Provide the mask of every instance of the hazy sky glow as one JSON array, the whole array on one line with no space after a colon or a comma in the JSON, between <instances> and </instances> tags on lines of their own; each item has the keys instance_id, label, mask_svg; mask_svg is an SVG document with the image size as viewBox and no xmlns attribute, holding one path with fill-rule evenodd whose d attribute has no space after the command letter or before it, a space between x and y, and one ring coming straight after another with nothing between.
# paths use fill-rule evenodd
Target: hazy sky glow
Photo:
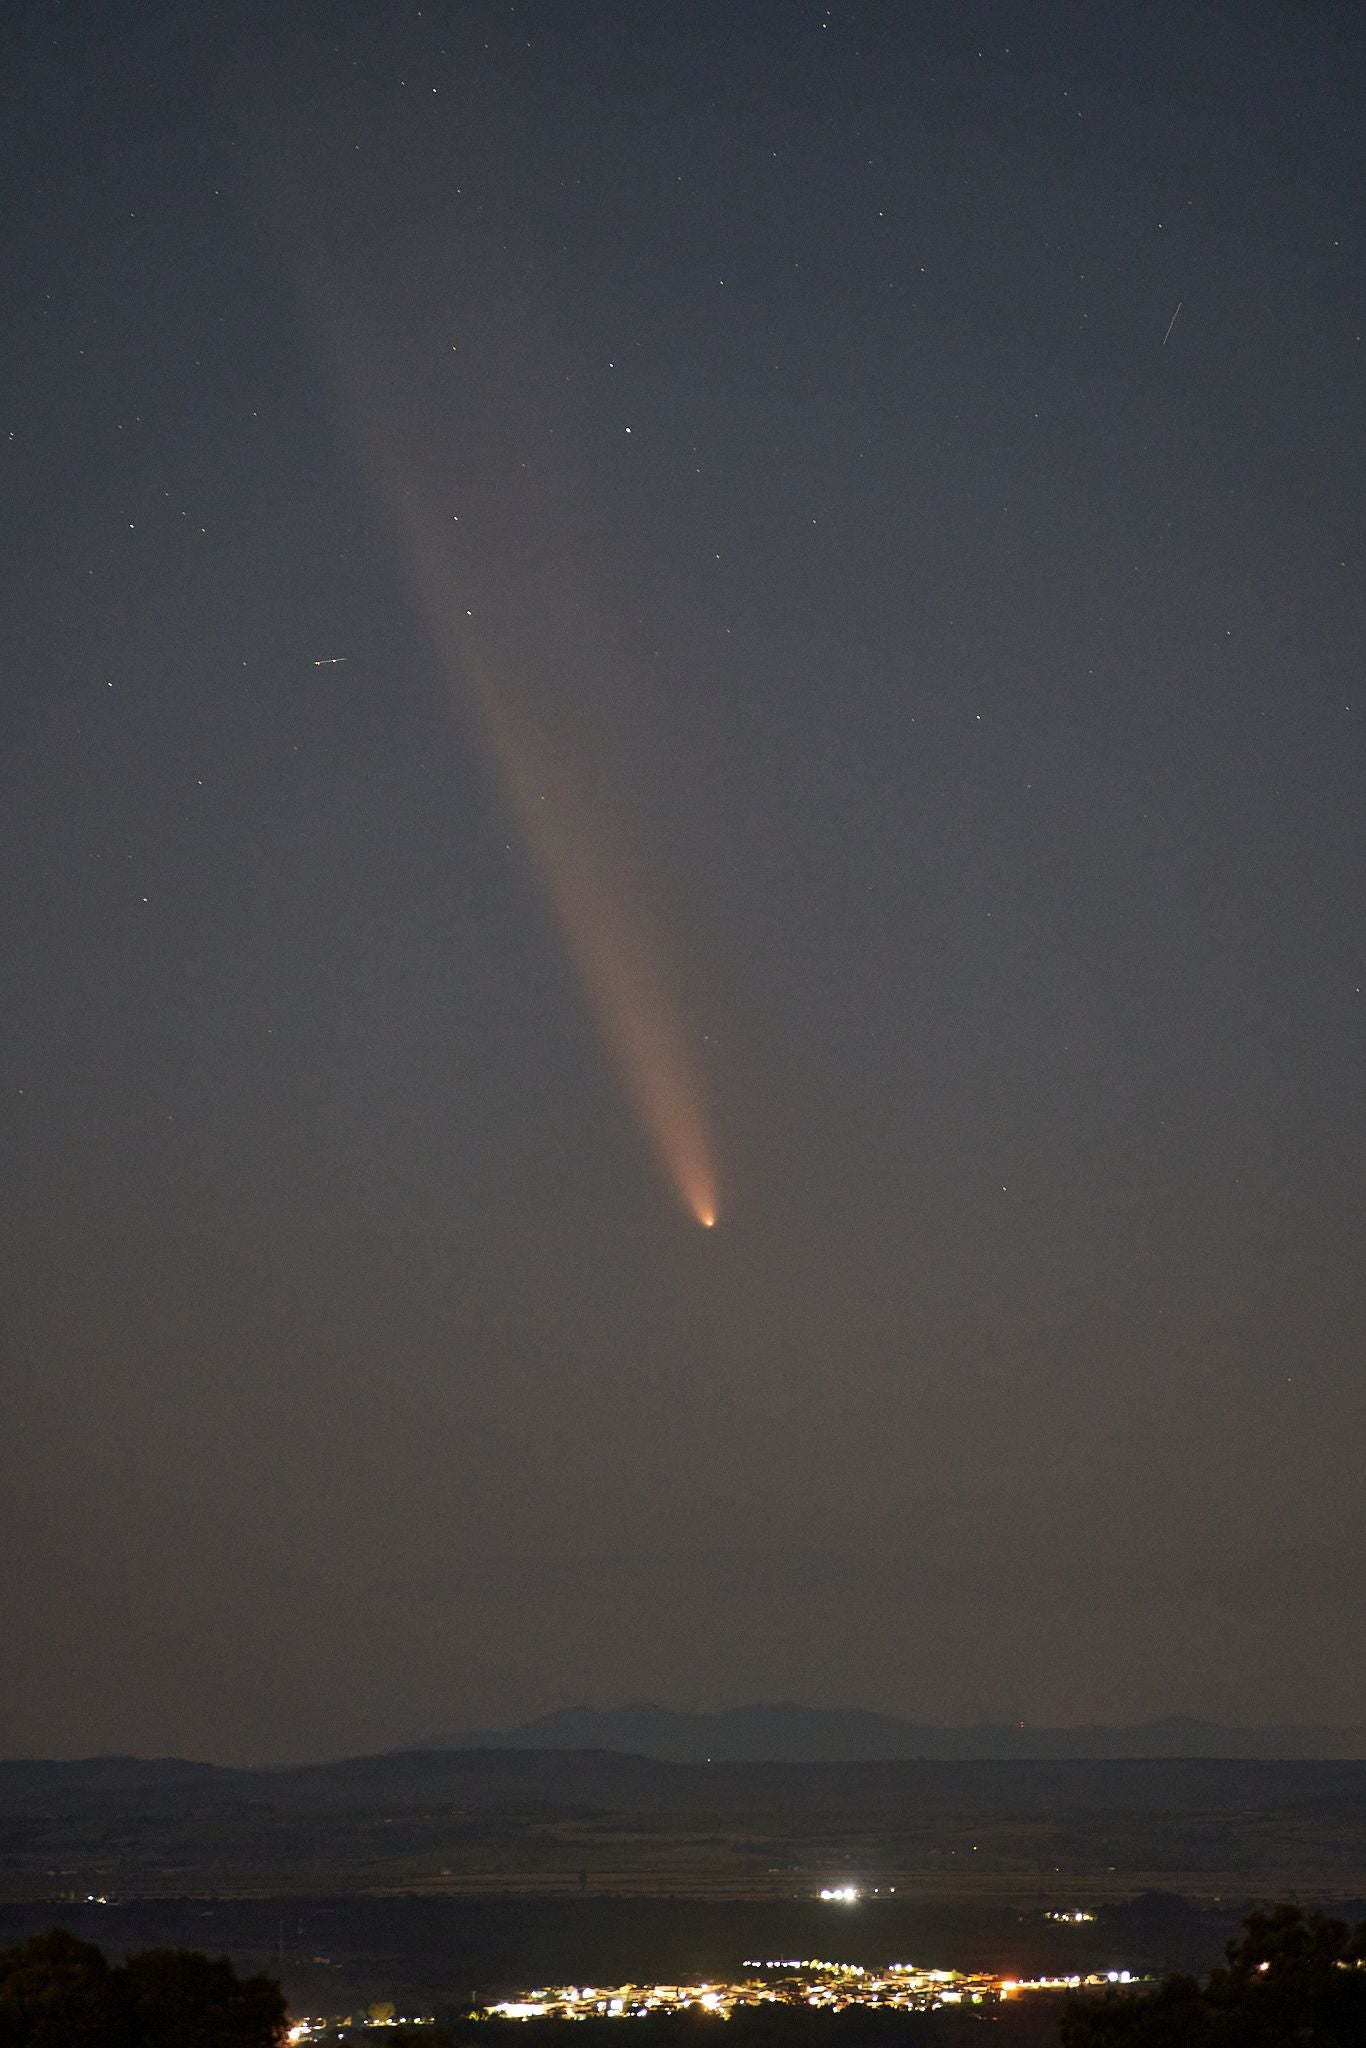
<instances>
[{"instance_id":1,"label":"hazy sky glow","mask_svg":"<svg viewBox=\"0 0 1366 2048\"><path fill-rule=\"evenodd\" d=\"M1366 979L1363 412L1366 306L1359 153L1366 19L1357 5L1160 7L891 0L546 0L109 9L19 0L0 27L9 137L4 650L4 1550L0 1754L167 1750L230 1760L329 1754L592 1700L851 1702L929 1719L1366 1719L1360 1615Z\"/></svg>"}]
</instances>

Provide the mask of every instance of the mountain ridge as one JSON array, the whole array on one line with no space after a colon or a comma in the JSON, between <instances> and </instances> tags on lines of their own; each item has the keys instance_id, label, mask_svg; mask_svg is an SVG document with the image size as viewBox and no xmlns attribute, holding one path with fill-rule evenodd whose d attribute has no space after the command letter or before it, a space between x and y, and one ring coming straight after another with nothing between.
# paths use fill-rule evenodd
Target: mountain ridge
<instances>
[{"instance_id":1,"label":"mountain ridge","mask_svg":"<svg viewBox=\"0 0 1366 2048\"><path fill-rule=\"evenodd\" d=\"M914 1722L872 1710L807 1707L785 1702L756 1704L706 1713L666 1708L650 1701L603 1709L582 1705L557 1710L505 1729L487 1728L421 1738L411 1746L419 1750L594 1750L685 1763L725 1762L1046 1761L1151 1759L1354 1760L1366 1758L1366 1726L1233 1725L1180 1716L1142 1723L1053 1727L991 1722L955 1726Z\"/></svg>"}]
</instances>

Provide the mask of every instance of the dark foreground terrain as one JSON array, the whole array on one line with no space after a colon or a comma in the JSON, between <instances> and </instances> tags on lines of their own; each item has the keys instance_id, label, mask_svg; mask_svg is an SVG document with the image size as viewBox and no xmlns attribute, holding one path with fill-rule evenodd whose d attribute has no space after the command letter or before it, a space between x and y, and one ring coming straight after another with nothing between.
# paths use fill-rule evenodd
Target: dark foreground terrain
<instances>
[{"instance_id":1,"label":"dark foreground terrain","mask_svg":"<svg viewBox=\"0 0 1366 2048\"><path fill-rule=\"evenodd\" d=\"M1366 1889L1366 1762L1173 1760L688 1764L599 1752L407 1752L312 1766L246 1772L184 1762L123 1759L0 1764L0 1898L326 1893L349 1891L608 1891L619 1894L781 1899L840 1880L975 1899L983 1892L1033 1905L1078 1882L1099 1897L1156 1887L1215 1894L1342 1896Z\"/></svg>"},{"instance_id":2,"label":"dark foreground terrain","mask_svg":"<svg viewBox=\"0 0 1366 2048\"><path fill-rule=\"evenodd\" d=\"M240 1771L175 1761L0 1764L0 1946L59 1922L113 1954L169 1945L229 1956L242 1972L279 1975L294 2012L341 2014L384 2000L463 2028L470 2008L537 1985L734 1979L752 1959L818 1957L873 1967L895 1961L1023 1976L1211 1969L1249 1903L1299 1896L1359 1917L1366 1888L1366 1762L1174 1760L689 1764L600 1752L412 1752L280 1770ZM829 2021L829 2043L857 2048L886 2022L909 2044L920 2022L878 2014ZM1045 2020L1000 2015L991 2038L1026 2043ZM820 1886L858 1885L856 1905L819 1901ZM960 2022L943 2013L931 2038L948 2048ZM668 2042L692 2042L681 2020Z\"/></svg>"},{"instance_id":3,"label":"dark foreground terrain","mask_svg":"<svg viewBox=\"0 0 1366 2048\"><path fill-rule=\"evenodd\" d=\"M241 1972L279 1975L295 2012L337 2013L385 2000L455 2020L472 2007L540 1984L718 1980L744 1975L747 1959L814 1956L873 1965L899 1960L935 1967L996 1970L1024 1976L1126 1968L1154 1975L1174 1966L1201 1973L1219 1960L1223 1942L1236 1931L1242 1901L1207 1907L1160 1893L1099 1908L1094 1922L1066 1926L1005 1903L875 1899L846 1910L804 1900L736 1902L588 1897L293 1896L277 1899L171 1898L85 1903L37 1899L0 1906L0 1948L58 1921L112 1955L171 1945L227 1955Z\"/></svg>"}]
</instances>

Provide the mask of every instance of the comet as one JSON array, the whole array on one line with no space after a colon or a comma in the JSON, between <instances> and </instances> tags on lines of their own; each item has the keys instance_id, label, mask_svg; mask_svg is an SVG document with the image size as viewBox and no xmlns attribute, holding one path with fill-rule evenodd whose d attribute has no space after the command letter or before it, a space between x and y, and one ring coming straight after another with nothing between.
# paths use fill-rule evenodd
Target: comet
<instances>
[{"instance_id":1,"label":"comet","mask_svg":"<svg viewBox=\"0 0 1366 2048\"><path fill-rule=\"evenodd\" d=\"M514 689L492 680L493 662L470 647L464 664L467 690L497 772L499 783L603 1041L646 1136L686 1209L703 1229L714 1229L718 1212L717 1185L699 1087L665 992L665 977L648 938L648 920L624 880L635 865L598 816L591 828L570 777L536 719L514 706Z\"/></svg>"},{"instance_id":2,"label":"comet","mask_svg":"<svg viewBox=\"0 0 1366 2048\"><path fill-rule=\"evenodd\" d=\"M573 702L584 723L573 729L533 647L493 645L458 586L433 481L423 489L424 454L415 434L402 432L403 408L391 391L386 404L372 370L384 349L359 347L340 314L328 334L370 483L403 538L414 588L451 677L453 697L478 736L611 1066L649 1145L686 1212L705 1230L715 1229L719 1212L717 1175L697 1067L688 1044L656 914L651 915L637 878L646 872L630 806L613 778L584 701Z\"/></svg>"}]
</instances>

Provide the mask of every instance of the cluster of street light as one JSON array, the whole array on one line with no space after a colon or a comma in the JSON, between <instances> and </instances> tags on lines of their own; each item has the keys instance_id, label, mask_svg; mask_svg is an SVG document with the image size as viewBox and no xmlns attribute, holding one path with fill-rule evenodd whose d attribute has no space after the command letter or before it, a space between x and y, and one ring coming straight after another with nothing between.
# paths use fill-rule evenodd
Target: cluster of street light
<instances>
[{"instance_id":1,"label":"cluster of street light","mask_svg":"<svg viewBox=\"0 0 1366 2048\"><path fill-rule=\"evenodd\" d=\"M897 1963L873 1971L856 1964L810 1959L766 1962L750 1959L742 1967L759 1973L736 1981L544 1987L485 2008L485 2016L510 2020L631 2018L680 2011L710 2013L723 2020L742 2008L782 2005L838 2011L854 2006L926 2011L941 2006L990 2003L1033 1991L1074 1990L1136 1981L1129 1970L1051 1978L1007 1978L995 1973L968 1973Z\"/></svg>"},{"instance_id":2,"label":"cluster of street light","mask_svg":"<svg viewBox=\"0 0 1366 2048\"><path fill-rule=\"evenodd\" d=\"M358 2030L368 2037L371 2030L379 2028L410 2029L435 2026L433 2015L406 2015L397 2013L388 2003L355 2013L328 2017L302 2016L287 2028L285 2040L290 2047L329 2038L344 2040L352 2030Z\"/></svg>"}]
</instances>

